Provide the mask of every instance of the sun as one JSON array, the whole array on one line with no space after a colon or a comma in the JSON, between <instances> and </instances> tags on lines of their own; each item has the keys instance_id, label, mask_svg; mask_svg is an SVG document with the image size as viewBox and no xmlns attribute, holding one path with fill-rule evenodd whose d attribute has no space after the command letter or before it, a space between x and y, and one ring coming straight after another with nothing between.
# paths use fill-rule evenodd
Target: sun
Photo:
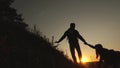
<instances>
[{"instance_id":1,"label":"sun","mask_svg":"<svg viewBox=\"0 0 120 68\"><path fill-rule=\"evenodd\" d=\"M86 57L82 57L81 62L83 63L90 62L90 60ZM78 64L80 61L78 58L77 60Z\"/></svg>"},{"instance_id":2,"label":"sun","mask_svg":"<svg viewBox=\"0 0 120 68\"><path fill-rule=\"evenodd\" d=\"M81 61L83 63L85 63L89 61L89 59L85 57L83 57Z\"/></svg>"}]
</instances>

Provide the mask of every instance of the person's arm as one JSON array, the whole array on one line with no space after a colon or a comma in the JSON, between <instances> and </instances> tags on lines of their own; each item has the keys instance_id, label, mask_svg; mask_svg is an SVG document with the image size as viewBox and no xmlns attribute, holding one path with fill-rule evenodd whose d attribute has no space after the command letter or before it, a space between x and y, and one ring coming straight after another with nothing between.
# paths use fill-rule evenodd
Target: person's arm
<instances>
[{"instance_id":1,"label":"person's arm","mask_svg":"<svg viewBox=\"0 0 120 68\"><path fill-rule=\"evenodd\" d=\"M99 56L99 54L97 50L96 51L96 58L100 57Z\"/></svg>"},{"instance_id":2,"label":"person's arm","mask_svg":"<svg viewBox=\"0 0 120 68\"><path fill-rule=\"evenodd\" d=\"M61 42L67 35L66 31L61 38L57 41L55 42L57 43Z\"/></svg>"},{"instance_id":3,"label":"person's arm","mask_svg":"<svg viewBox=\"0 0 120 68\"><path fill-rule=\"evenodd\" d=\"M94 49L95 49L95 46L91 45L92 44L87 44L88 46Z\"/></svg>"},{"instance_id":4,"label":"person's arm","mask_svg":"<svg viewBox=\"0 0 120 68\"><path fill-rule=\"evenodd\" d=\"M82 42L83 40L84 44L88 44L87 43L84 38L80 35L78 31L77 32L78 37Z\"/></svg>"}]
</instances>

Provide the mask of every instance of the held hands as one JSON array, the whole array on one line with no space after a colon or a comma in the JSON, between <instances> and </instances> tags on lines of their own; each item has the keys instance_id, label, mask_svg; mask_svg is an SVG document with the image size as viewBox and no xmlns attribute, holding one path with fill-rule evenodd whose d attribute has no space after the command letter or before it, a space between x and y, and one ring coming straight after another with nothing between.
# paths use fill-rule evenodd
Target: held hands
<instances>
[{"instance_id":1,"label":"held hands","mask_svg":"<svg viewBox=\"0 0 120 68\"><path fill-rule=\"evenodd\" d=\"M94 48L92 45L86 42L84 42L84 44L89 46L93 48Z\"/></svg>"},{"instance_id":2,"label":"held hands","mask_svg":"<svg viewBox=\"0 0 120 68\"><path fill-rule=\"evenodd\" d=\"M86 42L83 43L86 45L88 45L88 43Z\"/></svg>"},{"instance_id":3,"label":"held hands","mask_svg":"<svg viewBox=\"0 0 120 68\"><path fill-rule=\"evenodd\" d=\"M90 46L90 44L86 42L83 44Z\"/></svg>"}]
</instances>

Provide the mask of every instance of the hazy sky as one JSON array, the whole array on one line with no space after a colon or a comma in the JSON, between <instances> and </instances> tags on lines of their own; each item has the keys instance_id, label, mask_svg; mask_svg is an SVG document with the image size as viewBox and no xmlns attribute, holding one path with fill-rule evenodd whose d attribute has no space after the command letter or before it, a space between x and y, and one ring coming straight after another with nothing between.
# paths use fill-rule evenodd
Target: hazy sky
<instances>
[{"instance_id":1,"label":"hazy sky","mask_svg":"<svg viewBox=\"0 0 120 68\"><path fill-rule=\"evenodd\" d=\"M52 36L54 36L56 41L57 40L58 40L69 27L69 24L72 22L76 23L76 28L80 33L86 40L89 43L95 45L93 44L99 43L103 44L104 47L109 49L120 50L120 11L120 0L15 0L14 4L12 5L19 11L17 12L23 14L24 21L30 25L30 27L33 27L33 25L37 25L38 29L45 35L49 38L51 39ZM80 40L80 45L83 55L83 57L86 57L90 59L91 60L95 60L95 51L87 46L85 46ZM58 49L64 51L70 58L69 46L67 42L67 40L63 40L58 48Z\"/></svg>"}]
</instances>

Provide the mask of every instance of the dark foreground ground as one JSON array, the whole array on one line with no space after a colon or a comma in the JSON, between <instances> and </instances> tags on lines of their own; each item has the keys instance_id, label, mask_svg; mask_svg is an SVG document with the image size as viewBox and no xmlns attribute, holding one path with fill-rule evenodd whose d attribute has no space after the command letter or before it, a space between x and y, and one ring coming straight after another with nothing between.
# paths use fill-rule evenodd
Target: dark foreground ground
<instances>
[{"instance_id":1,"label":"dark foreground ground","mask_svg":"<svg viewBox=\"0 0 120 68\"><path fill-rule=\"evenodd\" d=\"M88 62L83 64L82 63L83 68L98 68L97 64L98 66L98 62ZM113 66L111 65L109 65L109 68L113 68ZM104 64L103 62L101 68L105 68L103 66ZM120 68L120 64L119 67L117 68ZM81 65L81 64L80 63L80 65Z\"/></svg>"}]
</instances>

